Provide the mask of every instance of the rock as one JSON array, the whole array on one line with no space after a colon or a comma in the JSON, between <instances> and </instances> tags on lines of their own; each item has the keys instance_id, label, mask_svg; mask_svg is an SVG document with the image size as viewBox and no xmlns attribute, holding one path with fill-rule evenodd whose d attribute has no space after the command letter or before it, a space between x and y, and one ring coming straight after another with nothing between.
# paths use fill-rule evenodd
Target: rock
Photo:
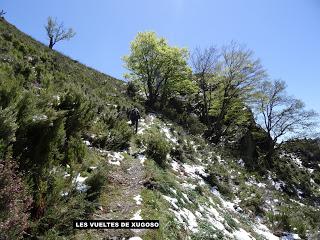
<instances>
[{"instance_id":1,"label":"rock","mask_svg":"<svg viewBox=\"0 0 320 240\"><path fill-rule=\"evenodd\" d=\"M159 189L159 185L155 182L151 180L148 180L144 182L143 185L145 187L148 189L155 190L155 189Z\"/></svg>"}]
</instances>

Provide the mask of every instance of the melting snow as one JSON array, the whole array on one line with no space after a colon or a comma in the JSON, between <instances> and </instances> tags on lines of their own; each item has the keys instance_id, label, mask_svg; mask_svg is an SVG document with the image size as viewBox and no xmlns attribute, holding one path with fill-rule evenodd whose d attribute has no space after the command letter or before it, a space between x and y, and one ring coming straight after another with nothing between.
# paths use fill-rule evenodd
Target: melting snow
<instances>
[{"instance_id":1,"label":"melting snow","mask_svg":"<svg viewBox=\"0 0 320 240\"><path fill-rule=\"evenodd\" d=\"M198 226L197 222L196 217L191 211L185 208L181 209L178 210L180 211L176 211L172 209L168 209L170 210L174 213L178 221L185 226L191 231L195 233L198 232Z\"/></svg>"},{"instance_id":2,"label":"melting snow","mask_svg":"<svg viewBox=\"0 0 320 240\"><path fill-rule=\"evenodd\" d=\"M136 237L130 237L129 240L144 240L140 237L134 236Z\"/></svg>"},{"instance_id":3,"label":"melting snow","mask_svg":"<svg viewBox=\"0 0 320 240\"><path fill-rule=\"evenodd\" d=\"M211 191L215 196L220 197L220 192L218 191L216 186L215 186L211 188Z\"/></svg>"},{"instance_id":4,"label":"melting snow","mask_svg":"<svg viewBox=\"0 0 320 240\"><path fill-rule=\"evenodd\" d=\"M34 122L39 121L43 121L48 119L48 117L47 116L43 114L38 114L40 115L35 115L32 117L32 121Z\"/></svg>"},{"instance_id":5,"label":"melting snow","mask_svg":"<svg viewBox=\"0 0 320 240\"><path fill-rule=\"evenodd\" d=\"M178 200L176 198L172 198L168 196L163 195L163 196L165 199L166 200L176 209L180 209L179 208L176 204L178 203Z\"/></svg>"},{"instance_id":6,"label":"melting snow","mask_svg":"<svg viewBox=\"0 0 320 240\"><path fill-rule=\"evenodd\" d=\"M274 186L276 190L281 191L282 191L282 190L285 186L286 184L282 181L274 182L276 181L271 180L272 182L270 183Z\"/></svg>"},{"instance_id":7,"label":"melting snow","mask_svg":"<svg viewBox=\"0 0 320 240\"><path fill-rule=\"evenodd\" d=\"M301 239L298 234L289 233L285 233L285 236L282 237L281 240L290 240Z\"/></svg>"},{"instance_id":8,"label":"melting snow","mask_svg":"<svg viewBox=\"0 0 320 240\"><path fill-rule=\"evenodd\" d=\"M138 195L133 198L136 202L137 205L141 205L142 201L142 199L140 195Z\"/></svg>"},{"instance_id":9,"label":"melting snow","mask_svg":"<svg viewBox=\"0 0 320 240\"><path fill-rule=\"evenodd\" d=\"M133 218L129 219L132 220L143 220L140 214L141 214L141 209L139 210L134 214Z\"/></svg>"},{"instance_id":10,"label":"melting snow","mask_svg":"<svg viewBox=\"0 0 320 240\"><path fill-rule=\"evenodd\" d=\"M185 193L182 193L183 196L188 203L192 203L188 197Z\"/></svg>"},{"instance_id":11,"label":"melting snow","mask_svg":"<svg viewBox=\"0 0 320 240\"><path fill-rule=\"evenodd\" d=\"M115 152L111 153L108 153L108 157L110 158L109 161L110 164L112 164L120 166L120 162L124 159L123 155L119 152Z\"/></svg>"},{"instance_id":12,"label":"melting snow","mask_svg":"<svg viewBox=\"0 0 320 240\"><path fill-rule=\"evenodd\" d=\"M240 159L236 162L242 167L246 166L245 165L244 161L241 159Z\"/></svg>"},{"instance_id":13,"label":"melting snow","mask_svg":"<svg viewBox=\"0 0 320 240\"><path fill-rule=\"evenodd\" d=\"M172 136L171 132L170 134L170 129L167 127L162 127L161 130L165 135L167 139L168 139L175 144L177 144L177 142L178 142L176 138Z\"/></svg>"},{"instance_id":14,"label":"melting snow","mask_svg":"<svg viewBox=\"0 0 320 240\"><path fill-rule=\"evenodd\" d=\"M258 224L257 227L253 227L253 230L260 235L264 236L266 239L271 240L278 240L279 238L271 233L269 229L266 226L262 224Z\"/></svg>"},{"instance_id":15,"label":"melting snow","mask_svg":"<svg viewBox=\"0 0 320 240\"><path fill-rule=\"evenodd\" d=\"M178 172L180 168L180 164L177 162L173 160L172 159L171 165L173 170L177 172Z\"/></svg>"},{"instance_id":16,"label":"melting snow","mask_svg":"<svg viewBox=\"0 0 320 240\"><path fill-rule=\"evenodd\" d=\"M187 173L193 178L201 179L202 181L202 179L199 175L205 176L205 177L209 175L206 173L205 172L204 167L200 165L195 165L183 164L184 169L186 173Z\"/></svg>"},{"instance_id":17,"label":"melting snow","mask_svg":"<svg viewBox=\"0 0 320 240\"><path fill-rule=\"evenodd\" d=\"M185 182L181 184L183 188L188 189L193 189L193 191L196 187L196 185Z\"/></svg>"},{"instance_id":18,"label":"melting snow","mask_svg":"<svg viewBox=\"0 0 320 240\"><path fill-rule=\"evenodd\" d=\"M146 156L142 154L139 154L137 157L141 164L145 164L144 163L146 159Z\"/></svg>"},{"instance_id":19,"label":"melting snow","mask_svg":"<svg viewBox=\"0 0 320 240\"><path fill-rule=\"evenodd\" d=\"M152 125L155 119L156 118L154 114L149 114L146 118L146 120L144 119L140 119L139 123L138 124L138 129L137 134L141 134L148 128ZM146 122L147 119L148 120L147 122L149 123L146 123Z\"/></svg>"},{"instance_id":20,"label":"melting snow","mask_svg":"<svg viewBox=\"0 0 320 240\"><path fill-rule=\"evenodd\" d=\"M244 229L240 228L240 229L236 231L233 233L235 238L235 239L240 240L251 240L253 239L250 234L246 231Z\"/></svg>"},{"instance_id":21,"label":"melting snow","mask_svg":"<svg viewBox=\"0 0 320 240\"><path fill-rule=\"evenodd\" d=\"M170 187L170 191L174 193L176 196L177 192L175 189L171 188Z\"/></svg>"},{"instance_id":22,"label":"melting snow","mask_svg":"<svg viewBox=\"0 0 320 240\"><path fill-rule=\"evenodd\" d=\"M87 178L88 177L81 177L80 173L79 172L77 176L73 181L73 182L76 186L76 189L81 192L83 192L87 190L88 188L88 186L84 183Z\"/></svg>"}]
</instances>

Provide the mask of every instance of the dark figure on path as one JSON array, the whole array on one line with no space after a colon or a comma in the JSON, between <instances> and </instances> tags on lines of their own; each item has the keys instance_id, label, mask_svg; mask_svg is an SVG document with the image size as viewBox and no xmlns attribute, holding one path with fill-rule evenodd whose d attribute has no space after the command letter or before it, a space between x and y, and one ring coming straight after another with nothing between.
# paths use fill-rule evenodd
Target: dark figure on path
<instances>
[{"instance_id":1,"label":"dark figure on path","mask_svg":"<svg viewBox=\"0 0 320 240\"><path fill-rule=\"evenodd\" d=\"M135 126L135 133L137 133L138 127L138 122L140 118L140 113L138 109L136 108L134 108L130 111L129 116L129 117L131 121L132 126Z\"/></svg>"}]
</instances>

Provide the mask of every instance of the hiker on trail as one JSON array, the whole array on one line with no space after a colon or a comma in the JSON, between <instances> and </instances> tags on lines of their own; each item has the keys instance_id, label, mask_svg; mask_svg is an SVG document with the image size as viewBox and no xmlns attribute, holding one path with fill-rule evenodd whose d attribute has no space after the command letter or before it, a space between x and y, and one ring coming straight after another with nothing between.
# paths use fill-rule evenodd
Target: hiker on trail
<instances>
[{"instance_id":1,"label":"hiker on trail","mask_svg":"<svg viewBox=\"0 0 320 240\"><path fill-rule=\"evenodd\" d=\"M132 109L129 114L129 117L131 121L132 126L135 126L135 133L137 133L138 127L138 122L140 118L140 113L139 111L136 107Z\"/></svg>"}]
</instances>

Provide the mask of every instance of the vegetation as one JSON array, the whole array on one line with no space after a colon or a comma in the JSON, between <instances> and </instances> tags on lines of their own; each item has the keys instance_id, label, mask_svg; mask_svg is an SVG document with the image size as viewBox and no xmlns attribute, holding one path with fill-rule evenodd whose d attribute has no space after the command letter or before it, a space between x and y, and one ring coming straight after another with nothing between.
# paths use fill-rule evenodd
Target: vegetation
<instances>
[{"instance_id":1,"label":"vegetation","mask_svg":"<svg viewBox=\"0 0 320 240\"><path fill-rule=\"evenodd\" d=\"M53 236L68 236L74 232L70 223L72 219L88 217L95 207L97 199L107 176L96 171L88 173L84 167L94 163L95 153L84 143L84 139L90 140L90 136L98 136L102 131L109 135L100 137L105 139L103 147L110 149L121 149L128 146L128 140L132 134L132 130L125 124L126 118L126 110L131 106L131 100L121 93L125 90L124 83L106 75L84 66L48 48L26 36L2 19L0 23L0 46L1 50L0 63L0 132L1 186L0 200L1 217L1 238L17 239L24 235L31 237L48 235ZM87 185L90 190L82 192L75 182L76 178L83 175L88 177ZM98 141L99 137L93 137Z\"/></svg>"},{"instance_id":2,"label":"vegetation","mask_svg":"<svg viewBox=\"0 0 320 240\"><path fill-rule=\"evenodd\" d=\"M164 38L160 38L153 32L146 32L144 33L138 33L137 37L131 44L131 53L129 56L125 56L124 59L126 66L131 72L125 76L133 81L137 81L142 87L144 93L148 100L147 104L153 107L157 101L160 101L161 105L164 106L170 96L176 93L188 91L189 84L192 91L192 84L190 81L190 77L191 71L187 64L188 54L188 50L169 46L167 42Z\"/></svg>"},{"instance_id":3,"label":"vegetation","mask_svg":"<svg viewBox=\"0 0 320 240\"><path fill-rule=\"evenodd\" d=\"M175 215L196 217L189 209L193 210L197 216L207 217L210 211L218 219L222 218L217 210L225 209L226 201L238 200L239 206L223 216L225 227L231 231L239 231L243 228L249 229L253 217L259 216L267 219L274 231L295 231L305 237L319 226L320 182L320 160L319 139L291 139L280 144L279 140L295 136L302 138L301 131L314 125L316 113L306 110L302 102L286 95L284 81L266 82L266 71L250 50L234 42L220 48L196 49L191 57L192 67L188 66L189 54L188 49L170 46L166 40L151 32L139 33L131 44L131 53L123 58L129 72L126 76L130 80L128 84L96 71L51 50L57 42L74 37L72 29L67 30L50 17L46 29L50 41L49 48L25 35L4 20L0 19L0 161L0 238L36 238L53 239L74 237L75 233L70 222L74 219L93 217L93 213L106 211L101 205L101 195L109 201L108 193L105 189L111 181L114 192L118 184L126 185L121 175L108 176L114 169L111 157L126 161L145 161L145 165L135 168L133 164L121 165L115 172L119 174L125 172L127 177L140 171L140 175L130 179L141 183L143 201L142 212L143 219L154 218L166 222L158 231L147 231L142 234L146 239L182 239L187 235L194 239L223 238L223 230L219 230L206 221L198 222L198 232L186 227L185 219L177 222ZM140 134L135 135L128 123L127 114L133 106L138 107L143 117ZM145 112L152 111L156 116L154 126L144 118ZM238 214L246 213L238 222L232 219ZM277 206L274 199L284 203ZM268 202L274 201L272 208Z\"/></svg>"},{"instance_id":4,"label":"vegetation","mask_svg":"<svg viewBox=\"0 0 320 240\"><path fill-rule=\"evenodd\" d=\"M146 151L147 155L155 161L159 166L164 167L166 166L167 162L167 155L169 154L170 150L170 146L168 143L161 134L160 132L152 132L147 136L146 143L147 149Z\"/></svg>"}]
</instances>

